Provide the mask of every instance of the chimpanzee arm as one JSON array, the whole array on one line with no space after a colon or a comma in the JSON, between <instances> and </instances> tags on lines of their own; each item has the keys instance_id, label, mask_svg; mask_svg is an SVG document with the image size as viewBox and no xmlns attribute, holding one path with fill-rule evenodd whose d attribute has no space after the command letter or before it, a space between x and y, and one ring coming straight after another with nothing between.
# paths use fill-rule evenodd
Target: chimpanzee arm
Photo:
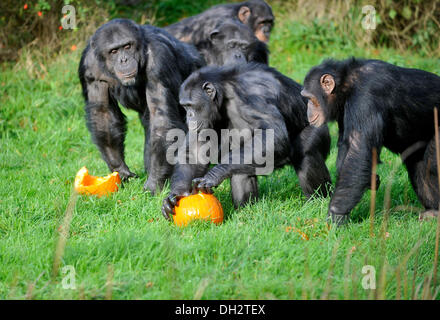
<instances>
[{"instance_id":1,"label":"chimpanzee arm","mask_svg":"<svg viewBox=\"0 0 440 320\"><path fill-rule=\"evenodd\" d=\"M382 135L383 129L383 121L380 115L375 115L371 111L368 122L365 121L363 126L356 125L349 129L344 130L345 136L342 142L344 148L338 152L346 152L345 158L338 155L338 159L343 159L339 165L338 176L334 193L329 206L329 215L333 221L338 224L344 223L348 218L349 213L360 200L365 190L369 188L371 183L373 149L375 148L377 152L377 159L379 156L383 139Z\"/></svg>"},{"instance_id":2,"label":"chimpanzee arm","mask_svg":"<svg viewBox=\"0 0 440 320\"><path fill-rule=\"evenodd\" d=\"M251 52L249 58L248 56L248 61L251 62L255 62L264 64L268 64L269 62L269 52L268 48L266 44L260 41L256 41L253 45L251 50L249 51Z\"/></svg>"},{"instance_id":3,"label":"chimpanzee arm","mask_svg":"<svg viewBox=\"0 0 440 320\"><path fill-rule=\"evenodd\" d=\"M172 173L172 166L166 158L166 152L170 142L166 141L166 137L168 130L177 128L182 130L186 129L183 123L178 112L179 106L175 96L166 84L157 79L150 77L146 92L147 101L149 112L148 145L146 148L149 154L146 160L146 165L148 172L148 178L143 188L154 194L157 189L162 189L165 181Z\"/></svg>"},{"instance_id":4,"label":"chimpanzee arm","mask_svg":"<svg viewBox=\"0 0 440 320\"><path fill-rule=\"evenodd\" d=\"M327 124L317 128L313 126L306 126L293 140L292 146L293 152L292 162L298 177L299 183L304 194L308 198L318 191L322 196L326 197L328 188L331 183L331 180L329 172L325 162L329 152L331 140Z\"/></svg>"},{"instance_id":5,"label":"chimpanzee arm","mask_svg":"<svg viewBox=\"0 0 440 320\"><path fill-rule=\"evenodd\" d=\"M192 182L193 179L203 176L208 169L209 164L202 164L198 161L191 161L196 159L197 156L194 151L199 149L199 146L195 147L191 146L188 137L185 140L185 156L184 163L179 163L175 165L170 185L170 194L164 199L162 207L162 212L165 218L169 220L174 213L174 208L180 198L187 196L193 193ZM200 191L210 192L210 190L202 190ZM194 164L190 163L197 162Z\"/></svg>"},{"instance_id":6,"label":"chimpanzee arm","mask_svg":"<svg viewBox=\"0 0 440 320\"><path fill-rule=\"evenodd\" d=\"M271 116L269 122L263 121L255 121L255 124L251 127L256 129L263 128L261 138L256 138L253 131L251 139L246 141L243 145L232 148L230 152L221 157L221 163L210 169L204 177L193 180L194 186L196 190L210 190L210 188L218 186L222 181L230 177L234 174L243 174L251 176L255 175L268 174L277 166L277 162L288 157L289 149L288 136L284 121L278 115L277 111L272 113L268 111ZM251 163L246 164L244 160L247 154L251 159ZM262 146L262 152L255 149L256 142ZM268 130L273 131L273 139L270 138L271 134ZM258 173L260 168L263 173ZM239 160L235 155L239 154ZM269 158L269 163L266 162Z\"/></svg>"},{"instance_id":7,"label":"chimpanzee arm","mask_svg":"<svg viewBox=\"0 0 440 320\"><path fill-rule=\"evenodd\" d=\"M170 220L171 215L175 214L174 209L179 199L193 194L196 190L192 188L192 181L194 178L202 176L206 173L208 166L193 164L187 164L183 165L175 165L174 172L171 178L171 189L169 194L163 201L162 209L162 213L166 219ZM203 190L207 193L213 193L209 190Z\"/></svg>"},{"instance_id":8,"label":"chimpanzee arm","mask_svg":"<svg viewBox=\"0 0 440 320\"><path fill-rule=\"evenodd\" d=\"M344 136L343 125L339 124L339 135L337 144L338 150L337 159L336 164L337 172L340 172L342 166L348 151L348 141L346 144L344 141Z\"/></svg>"},{"instance_id":9,"label":"chimpanzee arm","mask_svg":"<svg viewBox=\"0 0 440 320\"><path fill-rule=\"evenodd\" d=\"M340 172L343 165L349 149L349 142L344 140L344 135L343 124L340 123L339 126L340 130L339 131L339 136L337 145L338 149L337 160L336 164L337 172ZM376 177L376 189L378 189L380 185L380 178L377 174ZM370 190L371 186L371 180L369 180L369 184L368 187ZM380 159L378 159L378 163L380 163Z\"/></svg>"},{"instance_id":10,"label":"chimpanzee arm","mask_svg":"<svg viewBox=\"0 0 440 320\"><path fill-rule=\"evenodd\" d=\"M96 80L82 84L86 86L86 103L85 110L86 114L87 126L92 135L92 139L98 147L111 172L117 171L123 179L137 176L129 170L124 160L124 142L126 130L126 122L123 114L118 106L116 101L109 94L109 87L107 82L96 79Z\"/></svg>"}]
</instances>

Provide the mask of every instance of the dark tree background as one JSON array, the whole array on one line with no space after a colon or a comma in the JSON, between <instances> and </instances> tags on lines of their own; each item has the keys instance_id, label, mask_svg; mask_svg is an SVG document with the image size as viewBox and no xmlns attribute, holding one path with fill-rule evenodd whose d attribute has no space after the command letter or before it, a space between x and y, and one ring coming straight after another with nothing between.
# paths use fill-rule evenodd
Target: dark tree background
<instances>
[{"instance_id":1,"label":"dark tree background","mask_svg":"<svg viewBox=\"0 0 440 320\"><path fill-rule=\"evenodd\" d=\"M55 0L1 0L0 5L0 61L14 61L19 58L22 48L35 48L45 55L61 52L63 47L70 47L73 38L77 44L88 38L101 23L116 17L130 18L138 23L149 23L161 26L165 26L182 18L196 14L215 4L239 1L212 0ZM376 8L378 27L372 34L371 41L376 45L394 47L403 50L412 49L423 55L440 55L440 4L439 0L405 0L401 1L371 0L368 4ZM307 25L311 23L319 25L331 24L335 26L331 38L356 38L356 33L363 33L362 28L353 28L353 25L358 25L357 17L362 17L361 9L365 2L358 0L353 0L342 3L346 10L341 10L339 1L306 0L268 0L270 4L276 8L276 15L287 14L289 18ZM77 25L81 32L60 29L62 16L61 9L66 4L72 4L76 10Z\"/></svg>"}]
</instances>

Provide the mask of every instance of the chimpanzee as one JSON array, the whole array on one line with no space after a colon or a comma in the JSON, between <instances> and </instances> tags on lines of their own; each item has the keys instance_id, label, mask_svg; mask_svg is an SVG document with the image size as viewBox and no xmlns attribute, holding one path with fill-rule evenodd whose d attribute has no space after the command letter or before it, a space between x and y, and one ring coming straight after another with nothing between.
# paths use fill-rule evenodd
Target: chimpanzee
<instances>
[{"instance_id":1,"label":"chimpanzee","mask_svg":"<svg viewBox=\"0 0 440 320\"><path fill-rule=\"evenodd\" d=\"M245 204L251 198L258 196L256 175L269 154L273 155L273 168L277 168L289 163L294 166L302 189L306 196L312 195L315 191L319 191L325 196L327 192L326 188L330 181L329 173L325 163L330 147L330 135L327 127L315 128L308 124L306 100L300 95L301 86L292 80L264 64L250 63L241 65L231 65L220 67L205 67L195 72L182 84L179 95L180 103L187 111L187 120L190 135L194 131L201 134L203 129L210 128L220 132L224 129L248 129L252 134L243 137L240 144L233 145L222 153L219 164L208 170L210 164L179 164L175 166L171 182L171 190L169 196L164 200L162 210L165 217L169 219L179 198L195 191L212 192L211 188L218 186L223 180L231 177L231 191L235 207ZM259 143L256 138L257 129L263 130ZM263 149L263 153L254 152L258 142ZM273 141L269 139L270 130L273 134ZM191 146L190 151L201 148ZM243 160L247 157L251 157L247 163ZM234 154L238 156L234 162Z\"/></svg>"},{"instance_id":2,"label":"chimpanzee","mask_svg":"<svg viewBox=\"0 0 440 320\"><path fill-rule=\"evenodd\" d=\"M337 225L345 223L351 211L361 198L371 179L373 150L376 149L378 158L383 146L400 155L408 171L411 182L418 197L427 211L421 214L421 218L437 214L432 211L438 209L439 194L434 135L434 108L440 106L440 76L421 70L398 67L382 61L351 58L343 61L328 60L310 70L305 79L302 95L308 99L308 116L310 124L318 127L329 121L337 121L339 126L337 166L338 177L335 190L330 203L328 215Z\"/></svg>"},{"instance_id":3,"label":"chimpanzee","mask_svg":"<svg viewBox=\"0 0 440 320\"><path fill-rule=\"evenodd\" d=\"M85 107L87 124L92 136L110 170L119 172L123 180L136 175L129 170L124 160L124 141L126 129L126 119L118 106L118 102L124 106L137 111L145 131L144 166L150 176L143 187L155 194L156 188L162 188L165 179L172 174L172 166L164 159L168 143L165 138L166 132L171 128L180 128L186 131L185 118L185 111L178 103L178 91L182 82L193 71L204 65L204 61L194 47L188 44L181 43L166 32L156 27L136 25L133 21L124 19L115 19L101 26L91 38L82 55L79 67L79 75L86 103Z\"/></svg>"},{"instance_id":4,"label":"chimpanzee","mask_svg":"<svg viewBox=\"0 0 440 320\"><path fill-rule=\"evenodd\" d=\"M274 17L270 6L264 0L251 0L239 3L218 5L211 8L196 16L190 17L169 26L164 29L181 41L196 45L200 42L208 39L212 31L221 23L229 20L233 20L242 23L250 28L254 32L256 37L261 41L265 42L269 42L270 33L274 24Z\"/></svg>"},{"instance_id":5,"label":"chimpanzee","mask_svg":"<svg viewBox=\"0 0 440 320\"><path fill-rule=\"evenodd\" d=\"M231 20L221 24L212 31L208 39L197 44L197 48L204 58L208 65L214 64L220 66L225 64L253 62L268 64L268 56L269 52L266 44L256 38L251 29L240 23Z\"/></svg>"}]
</instances>

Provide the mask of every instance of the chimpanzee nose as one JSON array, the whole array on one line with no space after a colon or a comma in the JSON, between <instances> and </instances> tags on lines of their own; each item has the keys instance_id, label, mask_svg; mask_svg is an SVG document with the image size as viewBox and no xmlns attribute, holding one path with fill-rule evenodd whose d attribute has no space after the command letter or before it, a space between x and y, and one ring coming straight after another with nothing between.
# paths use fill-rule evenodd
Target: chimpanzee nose
<instances>
[{"instance_id":1,"label":"chimpanzee nose","mask_svg":"<svg viewBox=\"0 0 440 320\"><path fill-rule=\"evenodd\" d=\"M234 55L236 59L241 59L242 58L242 54L241 53L237 53Z\"/></svg>"},{"instance_id":2,"label":"chimpanzee nose","mask_svg":"<svg viewBox=\"0 0 440 320\"><path fill-rule=\"evenodd\" d=\"M122 63L126 63L128 59L126 58L128 57L121 57L120 62Z\"/></svg>"}]
</instances>

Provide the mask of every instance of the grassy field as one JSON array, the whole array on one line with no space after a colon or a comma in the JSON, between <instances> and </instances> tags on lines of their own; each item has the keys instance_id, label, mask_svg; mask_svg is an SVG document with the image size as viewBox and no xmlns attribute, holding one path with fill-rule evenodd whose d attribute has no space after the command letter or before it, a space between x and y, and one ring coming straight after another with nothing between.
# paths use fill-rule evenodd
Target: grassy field
<instances>
[{"instance_id":1,"label":"grassy field","mask_svg":"<svg viewBox=\"0 0 440 320\"><path fill-rule=\"evenodd\" d=\"M215 192L225 209L225 222L220 226L199 222L186 228L178 228L161 217L160 207L169 187L156 197L143 193L142 187L147 175L143 172L143 131L135 112L124 110L128 121L126 144L127 163L141 178L129 182L118 192L107 198L85 197L72 198L73 213L66 245L59 267L74 266L76 289L63 289L63 272L52 276L56 246L71 194L75 173L85 164L94 175L105 175L107 168L85 127L83 103L76 71L82 47L78 49L46 63L40 77L29 77L27 63L22 67L2 67L0 78L0 299L194 299L343 299L396 299L439 298L438 289L432 285L436 221L419 223L417 214L422 208L413 191L400 159L384 149L378 173L383 181L377 193L373 235L370 235L370 192L366 193L352 214L351 224L338 230L328 228L325 221L329 198L304 200L293 168L284 168L267 177L259 177L261 199L257 203L238 210L233 209L229 192L229 183L223 183ZM330 34L316 35L318 26L310 27L288 19L277 24L270 45L272 66L301 83L309 68L328 57L345 58L352 55L382 59L403 66L415 67L440 74L439 59L419 57L415 52L402 53L382 48L363 49ZM372 265L376 269L377 290L367 290L362 287L362 267ZM335 181L337 125L331 125L332 150L327 162ZM384 215L387 184L391 193L390 215Z\"/></svg>"}]
</instances>

